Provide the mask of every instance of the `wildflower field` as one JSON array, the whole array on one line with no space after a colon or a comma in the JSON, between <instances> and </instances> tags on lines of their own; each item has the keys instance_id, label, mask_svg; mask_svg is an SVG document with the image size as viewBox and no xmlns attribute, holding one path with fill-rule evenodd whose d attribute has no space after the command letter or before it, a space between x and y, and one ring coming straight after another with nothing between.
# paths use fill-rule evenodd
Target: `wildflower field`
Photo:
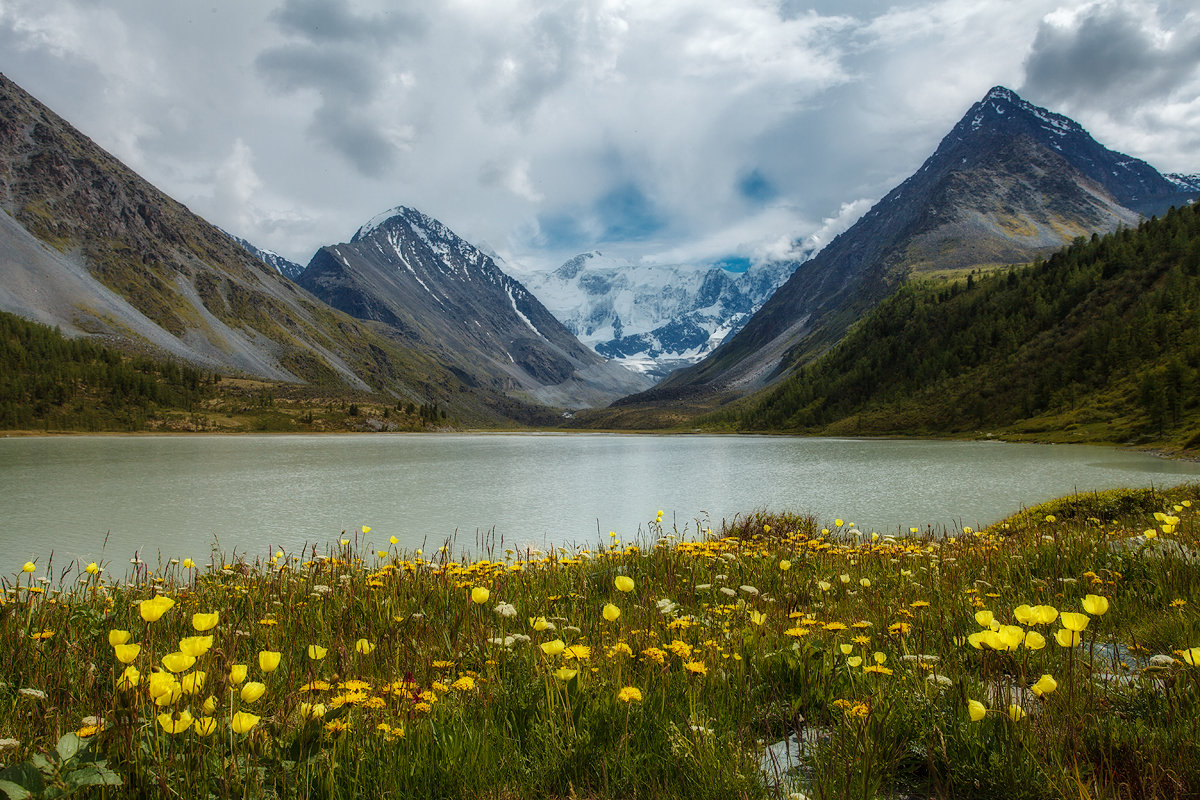
<instances>
[{"instance_id":1,"label":"wildflower field","mask_svg":"<svg viewBox=\"0 0 1200 800\"><path fill-rule=\"evenodd\" d=\"M653 517L642 539L545 554L502 552L471 562L398 550L365 528L322 548L200 565L184 556L157 564L16 563L3 582L0 627L0 793L9 797L552 798L907 798L1176 798L1200 796L1200 486L1077 495L1031 509L983 531L911 531L893 537L857 531L852 522L755 513L689 541Z\"/></svg>"}]
</instances>

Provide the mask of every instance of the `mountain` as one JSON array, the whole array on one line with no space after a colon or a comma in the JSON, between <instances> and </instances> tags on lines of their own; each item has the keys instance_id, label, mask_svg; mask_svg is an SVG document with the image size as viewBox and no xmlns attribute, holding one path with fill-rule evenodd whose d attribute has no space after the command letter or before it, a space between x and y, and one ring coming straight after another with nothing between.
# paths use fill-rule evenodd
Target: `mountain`
<instances>
[{"instance_id":1,"label":"mountain","mask_svg":"<svg viewBox=\"0 0 1200 800\"><path fill-rule=\"evenodd\" d=\"M1200 193L1200 174L1167 173L1163 176L1182 191L1192 193Z\"/></svg>"},{"instance_id":2,"label":"mountain","mask_svg":"<svg viewBox=\"0 0 1200 800\"><path fill-rule=\"evenodd\" d=\"M675 369L695 363L738 330L791 273L797 262L776 262L753 267L739 274L719 268L701 268L684 265L640 265L614 259L596 251L575 256L554 271L523 275L526 286L580 340L601 355L658 379Z\"/></svg>"},{"instance_id":3,"label":"mountain","mask_svg":"<svg viewBox=\"0 0 1200 800\"><path fill-rule=\"evenodd\" d=\"M1200 204L1192 204L1132 228L1078 242L1033 265L1004 270L952 283L918 280L910 282L864 318L835 348L737 409L716 413L708 422L737 429L820 433L829 435L989 433L1005 437L1025 435L1069 441L1159 441L1190 448L1200 446L1200 224Z\"/></svg>"},{"instance_id":4,"label":"mountain","mask_svg":"<svg viewBox=\"0 0 1200 800\"><path fill-rule=\"evenodd\" d=\"M499 269L493 259L436 220L403 205L379 215L360 228L349 242L320 248L298 278L298 283L332 306L361 319L378 321L395 329L404 340L437 354L464 382L530 398L547 405L576 408L608 403L616 397L651 386L651 380L605 359L583 346L522 284Z\"/></svg>"},{"instance_id":5,"label":"mountain","mask_svg":"<svg viewBox=\"0 0 1200 800\"><path fill-rule=\"evenodd\" d=\"M330 308L231 241L225 234L164 194L6 78L0 74L0 209L0 309L58 328L68 335L97 337L128 352L175 359L207 369L277 381L309 384L339 391L371 391L419 405L438 405L463 423L480 424L538 419L542 411L492 390L468 386L429 351L413 345L386 326L364 322Z\"/></svg>"},{"instance_id":6,"label":"mountain","mask_svg":"<svg viewBox=\"0 0 1200 800\"><path fill-rule=\"evenodd\" d=\"M303 270L304 266L290 260L270 250L260 249L250 242L226 231L221 231L253 256L285 277L291 280L295 280Z\"/></svg>"},{"instance_id":7,"label":"mountain","mask_svg":"<svg viewBox=\"0 0 1200 800\"><path fill-rule=\"evenodd\" d=\"M849 327L914 274L1025 263L1049 253L1077 237L1137 224L1141 218L1191 201L1196 195L1164 177L1143 161L1105 149L1075 122L1025 101L1009 90L998 86L973 105L920 168L808 262L804 262L737 335L693 367L677 372L646 394L623 399L622 405L687 403L712 406L761 388L835 345Z\"/></svg>"}]
</instances>

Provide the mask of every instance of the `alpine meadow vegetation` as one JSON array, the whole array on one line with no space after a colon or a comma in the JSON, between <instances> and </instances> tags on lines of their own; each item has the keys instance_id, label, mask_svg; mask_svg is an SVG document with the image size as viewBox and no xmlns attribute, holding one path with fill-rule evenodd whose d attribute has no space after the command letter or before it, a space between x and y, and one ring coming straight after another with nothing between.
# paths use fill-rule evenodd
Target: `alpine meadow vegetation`
<instances>
[{"instance_id":1,"label":"alpine meadow vegetation","mask_svg":"<svg viewBox=\"0 0 1200 800\"><path fill-rule=\"evenodd\" d=\"M62 564L36 553L15 554L0 597L0 791L9 797L550 798L1182 798L1200 795L1200 523L1200 486L1129 491L1071 496L1023 512L980 531L911 528L895 536L857 530L853 522L757 512L710 530L674 530L657 513L631 542L614 532L596 546L482 554L456 561L450 550L405 552L366 526L325 547L267 554L256 560L185 553L171 560Z\"/></svg>"}]
</instances>

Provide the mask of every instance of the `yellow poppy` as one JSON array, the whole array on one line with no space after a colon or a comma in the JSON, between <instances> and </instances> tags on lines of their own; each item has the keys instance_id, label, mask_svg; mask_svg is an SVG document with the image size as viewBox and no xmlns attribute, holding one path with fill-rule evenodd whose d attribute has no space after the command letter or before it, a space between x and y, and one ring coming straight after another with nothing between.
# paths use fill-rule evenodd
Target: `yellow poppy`
<instances>
[{"instance_id":1,"label":"yellow poppy","mask_svg":"<svg viewBox=\"0 0 1200 800\"><path fill-rule=\"evenodd\" d=\"M542 643L540 647L545 654L549 656L555 656L561 654L566 648L565 642L561 639L556 639L549 642Z\"/></svg>"},{"instance_id":2,"label":"yellow poppy","mask_svg":"<svg viewBox=\"0 0 1200 800\"><path fill-rule=\"evenodd\" d=\"M100 570L99 565L95 562L91 562L85 567L85 572L91 575L95 575L99 574Z\"/></svg>"},{"instance_id":3,"label":"yellow poppy","mask_svg":"<svg viewBox=\"0 0 1200 800\"><path fill-rule=\"evenodd\" d=\"M200 736L210 736L215 730L217 725L216 720L211 717L199 717L194 720L193 727L194 731Z\"/></svg>"},{"instance_id":4,"label":"yellow poppy","mask_svg":"<svg viewBox=\"0 0 1200 800\"><path fill-rule=\"evenodd\" d=\"M206 677L206 673L202 671L197 671L184 676L180 680L180 684L184 693L192 695L197 694L203 689Z\"/></svg>"},{"instance_id":5,"label":"yellow poppy","mask_svg":"<svg viewBox=\"0 0 1200 800\"><path fill-rule=\"evenodd\" d=\"M191 569L195 568L195 564L193 560L189 558L185 558L182 563L185 568Z\"/></svg>"},{"instance_id":6,"label":"yellow poppy","mask_svg":"<svg viewBox=\"0 0 1200 800\"><path fill-rule=\"evenodd\" d=\"M192 715L186 710L179 712L177 718L175 714L167 712L161 713L157 716L158 724L162 727L165 732L172 735L184 732L192 725L194 721Z\"/></svg>"},{"instance_id":7,"label":"yellow poppy","mask_svg":"<svg viewBox=\"0 0 1200 800\"><path fill-rule=\"evenodd\" d=\"M258 658L260 670L265 673L269 673L278 668L281 658L281 653L276 651L260 651Z\"/></svg>"},{"instance_id":8,"label":"yellow poppy","mask_svg":"<svg viewBox=\"0 0 1200 800\"><path fill-rule=\"evenodd\" d=\"M490 590L485 587L478 586L471 589L471 601L476 604L482 604L487 602L490 597Z\"/></svg>"},{"instance_id":9,"label":"yellow poppy","mask_svg":"<svg viewBox=\"0 0 1200 800\"><path fill-rule=\"evenodd\" d=\"M985 717L987 710L985 706L980 702L976 700L968 700L968 712L971 720L976 722L981 721Z\"/></svg>"},{"instance_id":10,"label":"yellow poppy","mask_svg":"<svg viewBox=\"0 0 1200 800\"><path fill-rule=\"evenodd\" d=\"M196 657L182 652L173 652L162 657L162 663L170 672L177 673L183 672L192 667L196 661Z\"/></svg>"},{"instance_id":11,"label":"yellow poppy","mask_svg":"<svg viewBox=\"0 0 1200 800\"><path fill-rule=\"evenodd\" d=\"M569 669L565 667L562 667L555 671L555 676L560 680L565 682L569 681L578 674L578 670Z\"/></svg>"},{"instance_id":12,"label":"yellow poppy","mask_svg":"<svg viewBox=\"0 0 1200 800\"><path fill-rule=\"evenodd\" d=\"M1064 628L1076 632L1080 632L1086 629L1090 619L1086 614L1075 612L1062 612L1060 615L1060 620Z\"/></svg>"},{"instance_id":13,"label":"yellow poppy","mask_svg":"<svg viewBox=\"0 0 1200 800\"><path fill-rule=\"evenodd\" d=\"M546 617L531 617L529 620L530 627L539 632L544 631L549 627L549 624L545 618Z\"/></svg>"},{"instance_id":14,"label":"yellow poppy","mask_svg":"<svg viewBox=\"0 0 1200 800\"><path fill-rule=\"evenodd\" d=\"M229 678L230 682L236 685L240 685L246 679L248 672L248 667L244 664L234 664L230 666Z\"/></svg>"},{"instance_id":15,"label":"yellow poppy","mask_svg":"<svg viewBox=\"0 0 1200 800\"><path fill-rule=\"evenodd\" d=\"M299 708L301 716L307 719L318 719L323 717L327 711L323 704L311 704L302 702Z\"/></svg>"},{"instance_id":16,"label":"yellow poppy","mask_svg":"<svg viewBox=\"0 0 1200 800\"><path fill-rule=\"evenodd\" d=\"M852 656L847 659L847 663L850 667L855 668L859 667L862 663L863 660L861 656Z\"/></svg>"},{"instance_id":17,"label":"yellow poppy","mask_svg":"<svg viewBox=\"0 0 1200 800\"><path fill-rule=\"evenodd\" d=\"M140 683L140 673L134 666L127 666L117 682L117 690L128 691L133 689Z\"/></svg>"},{"instance_id":18,"label":"yellow poppy","mask_svg":"<svg viewBox=\"0 0 1200 800\"><path fill-rule=\"evenodd\" d=\"M1030 631L1025 634L1024 640L1024 644L1027 649L1034 650L1039 650L1045 647L1047 642L1045 638L1041 633L1034 631Z\"/></svg>"},{"instance_id":19,"label":"yellow poppy","mask_svg":"<svg viewBox=\"0 0 1200 800\"><path fill-rule=\"evenodd\" d=\"M259 716L246 712L236 712L230 720L230 727L236 733L241 734L250 731L260 720Z\"/></svg>"},{"instance_id":20,"label":"yellow poppy","mask_svg":"<svg viewBox=\"0 0 1200 800\"><path fill-rule=\"evenodd\" d=\"M1047 674L1043 674L1036 683L1030 687L1032 691L1035 695L1040 697L1055 691L1057 687L1057 683L1051 675Z\"/></svg>"},{"instance_id":21,"label":"yellow poppy","mask_svg":"<svg viewBox=\"0 0 1200 800\"><path fill-rule=\"evenodd\" d=\"M364 638L361 638L356 641L356 650L359 654L368 655L375 649L375 645Z\"/></svg>"},{"instance_id":22,"label":"yellow poppy","mask_svg":"<svg viewBox=\"0 0 1200 800\"><path fill-rule=\"evenodd\" d=\"M1085 612L1093 616L1100 616L1106 613L1109 608L1109 601L1106 597L1092 594L1088 594L1082 601L1082 606Z\"/></svg>"},{"instance_id":23,"label":"yellow poppy","mask_svg":"<svg viewBox=\"0 0 1200 800\"><path fill-rule=\"evenodd\" d=\"M782 571L786 571L790 570L791 566L791 562L786 559L782 559L779 563L779 569Z\"/></svg>"},{"instance_id":24,"label":"yellow poppy","mask_svg":"<svg viewBox=\"0 0 1200 800\"><path fill-rule=\"evenodd\" d=\"M33 573L36 569L36 565L31 561L26 561L22 568L23 572L28 573Z\"/></svg>"},{"instance_id":25,"label":"yellow poppy","mask_svg":"<svg viewBox=\"0 0 1200 800\"><path fill-rule=\"evenodd\" d=\"M141 645L137 644L119 644L114 646L114 653L117 659L122 663L129 664L136 659L141 649Z\"/></svg>"},{"instance_id":26,"label":"yellow poppy","mask_svg":"<svg viewBox=\"0 0 1200 800\"><path fill-rule=\"evenodd\" d=\"M1025 715L1025 713L1021 706L1014 704L1008 706L1007 716L1014 722L1019 722Z\"/></svg>"},{"instance_id":27,"label":"yellow poppy","mask_svg":"<svg viewBox=\"0 0 1200 800\"><path fill-rule=\"evenodd\" d=\"M615 621L620 615L620 609L612 603L606 603L602 610L602 615L604 619L610 622Z\"/></svg>"},{"instance_id":28,"label":"yellow poppy","mask_svg":"<svg viewBox=\"0 0 1200 800\"><path fill-rule=\"evenodd\" d=\"M179 645L179 651L194 658L198 658L206 653L211 647L215 638L210 635L208 636L196 636L186 637L180 640Z\"/></svg>"},{"instance_id":29,"label":"yellow poppy","mask_svg":"<svg viewBox=\"0 0 1200 800\"><path fill-rule=\"evenodd\" d=\"M312 660L321 660L327 655L327 648L316 645L310 645L307 650L308 657Z\"/></svg>"},{"instance_id":30,"label":"yellow poppy","mask_svg":"<svg viewBox=\"0 0 1200 800\"><path fill-rule=\"evenodd\" d=\"M752 623L757 626L762 626L767 618L767 614L752 610L749 614L749 618Z\"/></svg>"},{"instance_id":31,"label":"yellow poppy","mask_svg":"<svg viewBox=\"0 0 1200 800\"><path fill-rule=\"evenodd\" d=\"M1055 639L1058 644L1063 647L1073 647L1077 646L1081 643L1082 638L1079 632L1064 628L1060 628L1055 635Z\"/></svg>"},{"instance_id":32,"label":"yellow poppy","mask_svg":"<svg viewBox=\"0 0 1200 800\"><path fill-rule=\"evenodd\" d=\"M204 632L212 629L219 623L219 612L212 612L210 613L194 613L192 619L192 624L195 630L199 632Z\"/></svg>"},{"instance_id":33,"label":"yellow poppy","mask_svg":"<svg viewBox=\"0 0 1200 800\"><path fill-rule=\"evenodd\" d=\"M141 601L139 605L139 613L145 622L154 622L161 618L164 614L174 606L175 602L174 600L165 596L160 595L153 598Z\"/></svg>"},{"instance_id":34,"label":"yellow poppy","mask_svg":"<svg viewBox=\"0 0 1200 800\"><path fill-rule=\"evenodd\" d=\"M241 689L240 696L243 702L253 703L260 699L266 692L266 685L260 682L247 682Z\"/></svg>"},{"instance_id":35,"label":"yellow poppy","mask_svg":"<svg viewBox=\"0 0 1200 800\"><path fill-rule=\"evenodd\" d=\"M622 592L631 592L635 587L633 579L627 576L620 575L615 577L614 581L614 585L616 589Z\"/></svg>"},{"instance_id":36,"label":"yellow poppy","mask_svg":"<svg viewBox=\"0 0 1200 800\"><path fill-rule=\"evenodd\" d=\"M983 628L990 628L994 620L994 616L992 611L984 609L975 613L974 618L978 625Z\"/></svg>"},{"instance_id":37,"label":"yellow poppy","mask_svg":"<svg viewBox=\"0 0 1200 800\"><path fill-rule=\"evenodd\" d=\"M130 632L126 630L113 629L108 632L108 641L110 645L114 647L128 643L131 636Z\"/></svg>"}]
</instances>

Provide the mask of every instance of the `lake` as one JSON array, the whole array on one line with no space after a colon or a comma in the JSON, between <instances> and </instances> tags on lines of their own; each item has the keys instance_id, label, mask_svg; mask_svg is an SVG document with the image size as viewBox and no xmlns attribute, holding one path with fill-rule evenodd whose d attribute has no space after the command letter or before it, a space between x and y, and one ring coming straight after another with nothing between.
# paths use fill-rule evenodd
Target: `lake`
<instances>
[{"instance_id":1,"label":"lake","mask_svg":"<svg viewBox=\"0 0 1200 800\"><path fill-rule=\"evenodd\" d=\"M1028 506L1069 492L1123 486L1169 486L1200 479L1200 464L1164 460L1144 454L1101 447L971 442L731 436L671 436L592 434L387 434L299 436L84 436L0 439L1 574L16 570L27 559L55 553L55 562L108 559L119 574L135 552L152 564L160 556L208 560L212 545L256 557L280 547L292 553L314 542L321 552L343 532L372 526L359 545L386 548L389 537L428 556L453 536L455 549L481 553L489 543L496 558L507 548L606 543L609 531L630 542L662 508L666 524L691 534L740 513L765 509L815 514L825 522L840 516L865 531L894 532L914 526L954 529L962 525L981 527Z\"/></svg>"}]
</instances>

